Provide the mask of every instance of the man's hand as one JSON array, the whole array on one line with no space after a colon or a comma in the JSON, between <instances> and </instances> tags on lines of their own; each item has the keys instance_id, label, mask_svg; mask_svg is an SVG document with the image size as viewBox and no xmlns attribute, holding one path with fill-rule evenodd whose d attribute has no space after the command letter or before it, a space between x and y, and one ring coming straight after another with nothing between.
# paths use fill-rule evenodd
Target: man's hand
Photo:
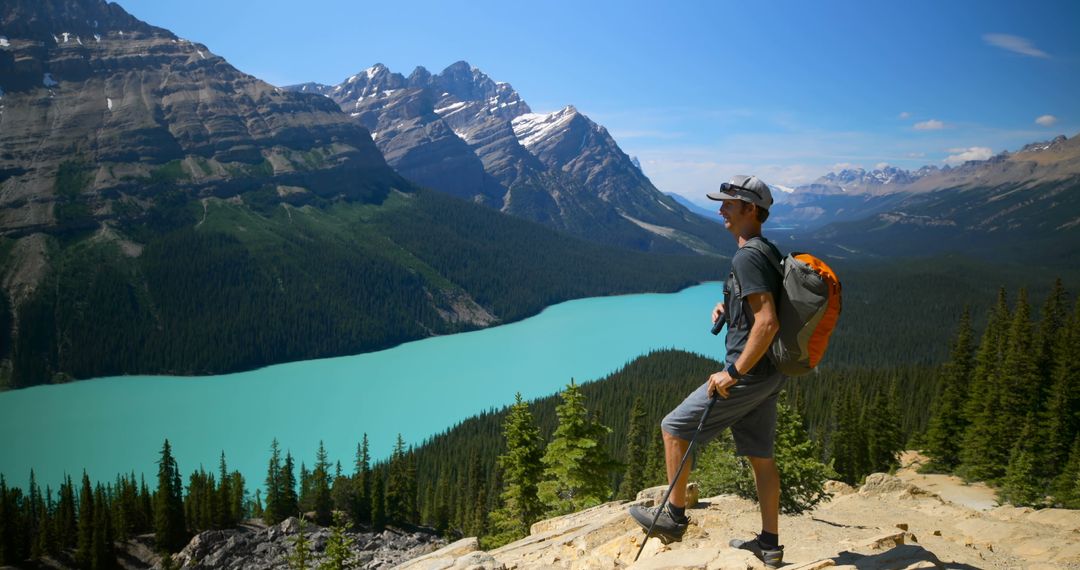
<instances>
[{"instance_id":1,"label":"man's hand","mask_svg":"<svg viewBox=\"0 0 1080 570\"><path fill-rule=\"evenodd\" d=\"M712 312L712 321L715 325L724 315L725 311L723 302L717 303Z\"/></svg>"},{"instance_id":2,"label":"man's hand","mask_svg":"<svg viewBox=\"0 0 1080 570\"><path fill-rule=\"evenodd\" d=\"M713 374L709 377L708 384L707 393L710 398L717 395L725 399L729 397L729 389L738 382L734 379L725 370Z\"/></svg>"}]
</instances>

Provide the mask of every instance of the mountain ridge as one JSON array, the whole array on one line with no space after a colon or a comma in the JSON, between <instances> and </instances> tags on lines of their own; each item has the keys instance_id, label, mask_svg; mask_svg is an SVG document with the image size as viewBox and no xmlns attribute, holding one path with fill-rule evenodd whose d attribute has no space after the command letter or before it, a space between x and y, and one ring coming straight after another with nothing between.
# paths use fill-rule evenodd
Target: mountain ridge
<instances>
[{"instance_id":1,"label":"mountain ridge","mask_svg":"<svg viewBox=\"0 0 1080 570\"><path fill-rule=\"evenodd\" d=\"M370 131L389 163L406 177L439 190L588 239L631 248L657 251L718 253L729 249L722 238L679 204L656 189L604 128L569 105L552 113L536 114L509 83L497 82L462 60L433 75L420 66L407 78L378 64L353 75L337 85L299 84L286 89L325 94Z\"/></svg>"}]
</instances>

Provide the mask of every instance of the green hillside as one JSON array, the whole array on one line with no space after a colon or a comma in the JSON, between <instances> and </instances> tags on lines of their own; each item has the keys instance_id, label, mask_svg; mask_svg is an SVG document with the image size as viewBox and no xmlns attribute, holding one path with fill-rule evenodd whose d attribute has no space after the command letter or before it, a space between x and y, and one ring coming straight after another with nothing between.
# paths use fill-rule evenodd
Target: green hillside
<instances>
[{"instance_id":1,"label":"green hillside","mask_svg":"<svg viewBox=\"0 0 1080 570\"><path fill-rule=\"evenodd\" d=\"M231 372L287 361L371 351L436 334L447 334L527 317L554 303L578 297L653 291L673 291L699 281L719 278L721 264L717 258L639 253L591 244L442 194L405 188L382 193L369 202L327 201L295 207L253 191L231 199L186 200L182 195L159 195L151 211L90 230L54 234L44 238L47 263L43 278L15 310L2 306L2 320L14 319L17 335L4 326L3 346L9 362L3 381L7 388L115 374L203 374ZM21 264L14 238L0 238L0 267L11 268Z\"/></svg>"}]
</instances>

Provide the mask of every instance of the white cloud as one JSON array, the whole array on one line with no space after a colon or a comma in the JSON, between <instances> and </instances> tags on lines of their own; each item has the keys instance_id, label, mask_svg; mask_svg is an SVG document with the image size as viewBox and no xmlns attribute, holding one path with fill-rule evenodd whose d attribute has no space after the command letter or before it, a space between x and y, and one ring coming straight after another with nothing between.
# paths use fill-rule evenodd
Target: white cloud
<instances>
[{"instance_id":1,"label":"white cloud","mask_svg":"<svg viewBox=\"0 0 1080 570\"><path fill-rule=\"evenodd\" d=\"M830 168L834 172L838 172L842 170L853 170L861 168L860 165L847 162L834 163Z\"/></svg>"},{"instance_id":2,"label":"white cloud","mask_svg":"<svg viewBox=\"0 0 1080 570\"><path fill-rule=\"evenodd\" d=\"M977 161L986 160L992 157L994 153L991 148L985 147L971 147L967 148L954 148L948 149L948 152L953 153L943 160L944 162L951 165L960 164L967 161Z\"/></svg>"},{"instance_id":3,"label":"white cloud","mask_svg":"<svg viewBox=\"0 0 1080 570\"><path fill-rule=\"evenodd\" d=\"M903 111L905 112L901 112L898 116L899 119L904 120L908 119L912 116L910 112Z\"/></svg>"},{"instance_id":4,"label":"white cloud","mask_svg":"<svg viewBox=\"0 0 1080 570\"><path fill-rule=\"evenodd\" d=\"M874 165L876 170L881 170L889 166L889 162L880 162Z\"/></svg>"},{"instance_id":5,"label":"white cloud","mask_svg":"<svg viewBox=\"0 0 1080 570\"><path fill-rule=\"evenodd\" d=\"M925 158L926 154L925 152L910 152L906 154L907 159L908 158Z\"/></svg>"},{"instance_id":6,"label":"white cloud","mask_svg":"<svg viewBox=\"0 0 1080 570\"><path fill-rule=\"evenodd\" d=\"M1049 127L1057 123L1059 119L1055 116L1051 115L1043 115L1036 118L1034 122L1042 126Z\"/></svg>"},{"instance_id":7,"label":"white cloud","mask_svg":"<svg viewBox=\"0 0 1080 570\"><path fill-rule=\"evenodd\" d=\"M995 34L984 34L983 38L986 43L996 47L1024 55L1041 58L1050 58L1048 54L1035 47L1030 40L1014 35L993 33Z\"/></svg>"},{"instance_id":8,"label":"white cloud","mask_svg":"<svg viewBox=\"0 0 1080 570\"><path fill-rule=\"evenodd\" d=\"M944 124L941 120L931 119L926 121L920 122L914 124L914 130L940 130L944 128Z\"/></svg>"}]
</instances>

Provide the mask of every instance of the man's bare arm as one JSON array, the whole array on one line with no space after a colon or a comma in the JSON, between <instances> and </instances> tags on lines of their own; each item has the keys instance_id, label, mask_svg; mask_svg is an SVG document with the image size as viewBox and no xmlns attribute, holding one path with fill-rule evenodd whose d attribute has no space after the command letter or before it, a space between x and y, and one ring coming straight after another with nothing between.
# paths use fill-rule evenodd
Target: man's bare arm
<instances>
[{"instance_id":1,"label":"man's bare arm","mask_svg":"<svg viewBox=\"0 0 1080 570\"><path fill-rule=\"evenodd\" d=\"M771 292L750 293L746 298L754 315L754 322L751 328L746 346L736 362L736 369L743 375L755 366L767 352L776 334L779 330L779 324L774 299Z\"/></svg>"},{"instance_id":2,"label":"man's bare arm","mask_svg":"<svg viewBox=\"0 0 1080 570\"><path fill-rule=\"evenodd\" d=\"M744 374L754 367L766 353L772 341L779 329L779 325L774 300L771 292L749 293L746 298L754 315L754 323L751 328L746 346L734 365L740 374ZM715 393L727 399L729 393L729 388L737 383L725 369L710 376L708 391L710 396Z\"/></svg>"}]
</instances>

